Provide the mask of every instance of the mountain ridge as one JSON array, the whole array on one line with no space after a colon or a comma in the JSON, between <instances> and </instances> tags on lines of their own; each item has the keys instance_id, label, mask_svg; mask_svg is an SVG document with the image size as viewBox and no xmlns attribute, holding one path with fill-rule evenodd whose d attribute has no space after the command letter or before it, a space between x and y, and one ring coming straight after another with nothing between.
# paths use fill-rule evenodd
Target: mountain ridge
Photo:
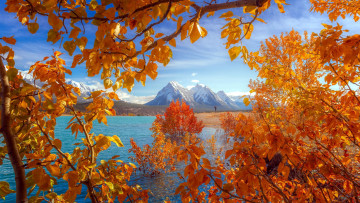
<instances>
[{"instance_id":1,"label":"mountain ridge","mask_svg":"<svg viewBox=\"0 0 360 203\"><path fill-rule=\"evenodd\" d=\"M208 86L202 84L198 84L194 87L189 90L184 87L175 81L171 81L157 93L157 95L154 99L149 102L145 103L145 105L153 106L162 105L169 105L172 101L179 100L183 100L195 110L198 109L214 110L215 106L219 110L249 110L250 108L243 104L243 102L239 100L235 100L228 96L224 91L220 91L216 93L211 90Z\"/></svg>"}]
</instances>

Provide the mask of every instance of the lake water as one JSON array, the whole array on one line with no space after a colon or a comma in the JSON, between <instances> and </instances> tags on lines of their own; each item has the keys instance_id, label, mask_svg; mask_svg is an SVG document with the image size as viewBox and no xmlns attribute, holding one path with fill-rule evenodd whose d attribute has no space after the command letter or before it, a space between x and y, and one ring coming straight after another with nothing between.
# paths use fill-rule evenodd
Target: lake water
<instances>
[{"instance_id":1,"label":"lake water","mask_svg":"<svg viewBox=\"0 0 360 203\"><path fill-rule=\"evenodd\" d=\"M113 143L109 149L99 154L97 161L110 159L113 156L120 155L119 159L127 162L131 161L127 158L131 155L128 151L131 147L130 142L130 138L134 138L139 147L147 144L151 144L153 140L149 129L156 117L141 116L133 117L123 117L108 117L108 126L94 122L94 127L92 132L96 134L113 135L118 135L125 147L119 148ZM152 178L142 175L139 173L134 176L129 184L138 184L144 189L150 189L151 191L149 202L161 202L167 198L173 202L181 202L180 197L174 195L175 190L180 181L177 176L177 171L174 172L160 175ZM62 152L71 152L76 147L72 144L80 141L82 135L78 136L77 141L71 133L71 130L66 130L67 124L71 117L69 116L64 116L57 119L57 125L55 129L55 137L62 140ZM6 181L10 183L11 189L15 190L15 183L14 176L10 162L5 159L3 165L0 166L0 181ZM67 184L64 180L60 179L57 185L54 186L56 192L60 194L66 192ZM215 133L215 129L211 128L204 128L201 137L205 140ZM77 197L77 202L90 202L89 199L84 200L86 193L86 187L83 187L83 193ZM0 199L0 202L15 202L15 194L9 194L5 200Z\"/></svg>"}]
</instances>

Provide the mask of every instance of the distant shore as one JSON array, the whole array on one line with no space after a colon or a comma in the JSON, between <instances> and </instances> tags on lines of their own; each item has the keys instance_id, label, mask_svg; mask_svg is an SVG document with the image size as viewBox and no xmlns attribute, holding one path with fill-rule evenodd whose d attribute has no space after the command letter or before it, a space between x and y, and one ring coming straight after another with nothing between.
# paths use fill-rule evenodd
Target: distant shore
<instances>
[{"instance_id":1,"label":"distant shore","mask_svg":"<svg viewBox=\"0 0 360 203\"><path fill-rule=\"evenodd\" d=\"M206 126L204 127L219 128L221 127L220 115L226 113L224 112L205 112L201 113L195 113L195 116L200 120L204 122L202 123ZM248 112L241 112L235 111L237 112L230 112L234 115L238 115L236 114L242 113L246 115L250 113ZM66 113L61 116L71 116L73 115L69 114ZM120 116L122 115L118 115L116 116Z\"/></svg>"},{"instance_id":2,"label":"distant shore","mask_svg":"<svg viewBox=\"0 0 360 203\"><path fill-rule=\"evenodd\" d=\"M224 112L206 112L202 113L195 113L195 116L204 123L205 127L220 128L221 126L220 115L226 113ZM250 113L245 111L244 112L240 112L239 111L235 112L229 112L235 116L239 114L239 113L243 113L243 114L247 115Z\"/></svg>"}]
</instances>

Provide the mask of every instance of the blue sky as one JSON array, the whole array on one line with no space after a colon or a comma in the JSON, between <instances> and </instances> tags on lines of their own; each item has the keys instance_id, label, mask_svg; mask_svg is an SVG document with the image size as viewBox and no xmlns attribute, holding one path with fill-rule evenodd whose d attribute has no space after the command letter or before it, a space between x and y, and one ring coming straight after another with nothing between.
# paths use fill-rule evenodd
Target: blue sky
<instances>
[{"instance_id":1,"label":"blue sky","mask_svg":"<svg viewBox=\"0 0 360 203\"><path fill-rule=\"evenodd\" d=\"M140 102L155 96L158 91L170 81L176 81L186 87L190 87L200 83L206 85L216 92L222 90L232 95L238 95L243 94L249 91L248 85L249 79L255 79L257 74L241 62L243 61L239 58L231 62L224 44L225 40L220 38L221 27L227 23L222 19L213 17L211 18L205 18L200 21L200 25L207 29L208 33L207 37L201 38L192 45L188 38L183 41L177 40L177 48L172 48L173 54L173 58L166 67L160 66L158 70L158 76L156 80L149 79L148 77L144 88L141 84L135 84L135 86L130 94L124 89L119 93L122 98L129 101ZM280 13L275 4L260 16L267 24L256 21L254 25L254 30L250 40L243 41L243 44L247 46L249 50L254 51L259 48L260 42L271 36L281 34L281 32L287 32L293 29L301 33L305 30L309 32L319 32L323 27L320 23L332 24L325 15L309 12L310 6L309 1L303 1L287 0L288 5L285 8L286 13ZM46 42L48 27L46 18L39 16L38 21L40 28L35 35L29 33L26 26L22 26L20 22L14 18L14 14L9 14L4 11L5 5L1 3L0 8L0 36L14 36L17 40L17 44L12 48L15 50L16 68L23 70L27 70L30 65L57 50L66 53L60 46L59 42L53 45L52 43ZM74 74L68 77L68 78L94 86L103 86L99 78L100 77L88 78L83 64L72 70ZM338 23L350 30L350 34L360 31L360 22L355 22L350 18L344 19L338 19ZM92 37L94 34L94 28L90 26L86 26L86 34L89 38L88 44L92 44ZM155 29L160 30L166 34L171 32L166 25L159 25ZM69 66L72 61L70 56L64 53L63 57ZM234 14L241 15L242 9L233 10Z\"/></svg>"}]
</instances>

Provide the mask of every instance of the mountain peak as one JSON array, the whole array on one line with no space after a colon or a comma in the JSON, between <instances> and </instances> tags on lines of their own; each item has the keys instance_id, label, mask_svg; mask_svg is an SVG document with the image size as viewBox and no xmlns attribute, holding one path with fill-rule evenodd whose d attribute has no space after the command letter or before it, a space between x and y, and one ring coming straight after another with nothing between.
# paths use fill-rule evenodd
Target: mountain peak
<instances>
[{"instance_id":1,"label":"mountain peak","mask_svg":"<svg viewBox=\"0 0 360 203\"><path fill-rule=\"evenodd\" d=\"M172 87L175 89L179 89L184 88L182 85L175 81L170 81L167 86Z\"/></svg>"},{"instance_id":2,"label":"mountain peak","mask_svg":"<svg viewBox=\"0 0 360 203\"><path fill-rule=\"evenodd\" d=\"M232 99L228 97L224 91L219 91L218 93L214 93L210 88L203 84L195 84L197 85L189 90L185 88L177 82L171 81L164 87L160 90L155 98L151 101L145 104L148 105L169 105L171 101L183 100L193 108L208 109L212 110L215 105L218 109L227 110L236 110L240 108Z\"/></svg>"},{"instance_id":3,"label":"mountain peak","mask_svg":"<svg viewBox=\"0 0 360 203\"><path fill-rule=\"evenodd\" d=\"M197 83L196 87L208 88L207 87L207 86L203 84Z\"/></svg>"},{"instance_id":4,"label":"mountain peak","mask_svg":"<svg viewBox=\"0 0 360 203\"><path fill-rule=\"evenodd\" d=\"M181 86L178 82L174 81L171 81L168 83L174 86Z\"/></svg>"},{"instance_id":5,"label":"mountain peak","mask_svg":"<svg viewBox=\"0 0 360 203\"><path fill-rule=\"evenodd\" d=\"M150 105L168 105L173 101L179 100L183 100L187 103L192 105L194 102L192 95L189 90L185 88L177 82L173 81L170 81L165 87L160 90L155 98L151 101L145 104Z\"/></svg>"}]
</instances>

